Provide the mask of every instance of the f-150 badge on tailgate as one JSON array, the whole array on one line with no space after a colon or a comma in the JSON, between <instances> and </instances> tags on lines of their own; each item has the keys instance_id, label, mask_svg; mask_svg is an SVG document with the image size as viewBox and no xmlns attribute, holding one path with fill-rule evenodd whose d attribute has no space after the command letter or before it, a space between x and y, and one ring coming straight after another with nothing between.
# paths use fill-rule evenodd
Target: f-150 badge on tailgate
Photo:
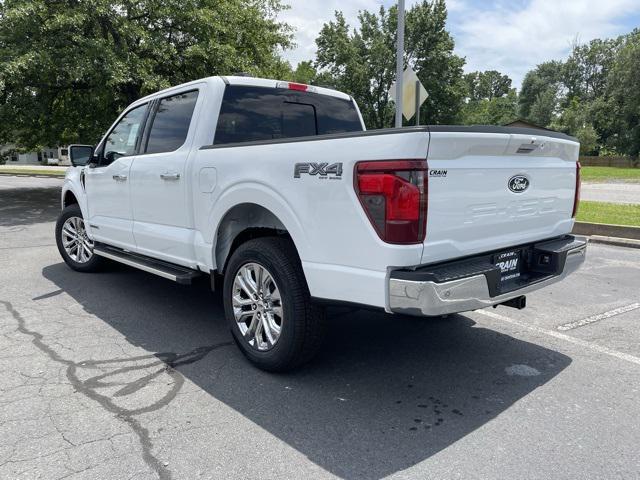
<instances>
[{"instance_id":1,"label":"f-150 badge on tailgate","mask_svg":"<svg viewBox=\"0 0 640 480\"><path fill-rule=\"evenodd\" d=\"M327 163L296 163L294 167L294 178L300 178L302 174L307 174L313 176L317 176L322 179L330 178L331 179L341 179L343 168L343 163L337 163L329 164Z\"/></svg>"}]
</instances>

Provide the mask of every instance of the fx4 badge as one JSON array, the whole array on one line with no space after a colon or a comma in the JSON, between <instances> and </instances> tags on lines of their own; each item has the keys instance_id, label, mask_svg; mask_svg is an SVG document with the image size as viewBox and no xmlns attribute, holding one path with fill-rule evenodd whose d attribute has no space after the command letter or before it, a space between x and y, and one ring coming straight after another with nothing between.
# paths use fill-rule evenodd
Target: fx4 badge
<instances>
[{"instance_id":1,"label":"fx4 badge","mask_svg":"<svg viewBox=\"0 0 640 480\"><path fill-rule=\"evenodd\" d=\"M294 178L301 178L301 174L307 174L313 176L317 176L321 179L341 180L343 168L343 163L335 163L331 164L327 163L296 163L294 167Z\"/></svg>"}]
</instances>

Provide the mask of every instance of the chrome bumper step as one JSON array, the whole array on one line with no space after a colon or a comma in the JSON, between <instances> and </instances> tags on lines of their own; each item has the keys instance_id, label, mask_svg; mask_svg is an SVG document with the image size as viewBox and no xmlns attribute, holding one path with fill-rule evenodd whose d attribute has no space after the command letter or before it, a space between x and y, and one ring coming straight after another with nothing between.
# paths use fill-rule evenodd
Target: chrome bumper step
<instances>
[{"instance_id":1,"label":"chrome bumper step","mask_svg":"<svg viewBox=\"0 0 640 480\"><path fill-rule=\"evenodd\" d=\"M411 315L436 316L469 311L505 303L529 293L562 280L581 266L586 258L587 238L567 235L562 238L514 247L528 250L533 264L523 282L505 289L499 284L500 270L489 262L494 252L433 266L427 265L392 270L389 275L387 295L387 311ZM542 255L547 257L544 263L538 261Z\"/></svg>"}]
</instances>

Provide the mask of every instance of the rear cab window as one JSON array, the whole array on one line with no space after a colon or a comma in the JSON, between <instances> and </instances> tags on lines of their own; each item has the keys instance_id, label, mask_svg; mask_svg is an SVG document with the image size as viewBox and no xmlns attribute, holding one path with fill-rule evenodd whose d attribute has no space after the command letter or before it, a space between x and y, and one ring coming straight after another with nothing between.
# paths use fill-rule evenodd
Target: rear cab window
<instances>
[{"instance_id":1,"label":"rear cab window","mask_svg":"<svg viewBox=\"0 0 640 480\"><path fill-rule=\"evenodd\" d=\"M353 101L316 93L279 88L272 88L253 86L228 85L225 90L213 144L218 145L256 141L362 131L363 127Z\"/></svg>"},{"instance_id":2,"label":"rear cab window","mask_svg":"<svg viewBox=\"0 0 640 480\"><path fill-rule=\"evenodd\" d=\"M161 99L154 114L145 148L144 153L148 154L169 152L174 151L183 145L187 137L199 91L194 90L177 94L167 97Z\"/></svg>"}]
</instances>

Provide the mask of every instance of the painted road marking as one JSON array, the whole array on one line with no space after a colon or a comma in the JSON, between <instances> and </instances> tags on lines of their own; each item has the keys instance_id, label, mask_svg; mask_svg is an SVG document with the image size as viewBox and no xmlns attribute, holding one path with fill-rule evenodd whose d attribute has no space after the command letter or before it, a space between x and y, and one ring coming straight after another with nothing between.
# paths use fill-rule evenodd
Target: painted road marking
<instances>
[{"instance_id":1,"label":"painted road marking","mask_svg":"<svg viewBox=\"0 0 640 480\"><path fill-rule=\"evenodd\" d=\"M599 314L583 319L561 325L556 328L561 331L565 331L570 330L593 323L640 308L640 303L636 303L625 306L617 308L603 313Z\"/></svg>"},{"instance_id":2,"label":"painted road marking","mask_svg":"<svg viewBox=\"0 0 640 480\"><path fill-rule=\"evenodd\" d=\"M475 313L506 322L531 331L553 337L582 347L587 348L599 353L608 355L640 366L640 358L583 340L552 330L549 330L515 320L510 318L490 311L482 310L477 310Z\"/></svg>"}]
</instances>

